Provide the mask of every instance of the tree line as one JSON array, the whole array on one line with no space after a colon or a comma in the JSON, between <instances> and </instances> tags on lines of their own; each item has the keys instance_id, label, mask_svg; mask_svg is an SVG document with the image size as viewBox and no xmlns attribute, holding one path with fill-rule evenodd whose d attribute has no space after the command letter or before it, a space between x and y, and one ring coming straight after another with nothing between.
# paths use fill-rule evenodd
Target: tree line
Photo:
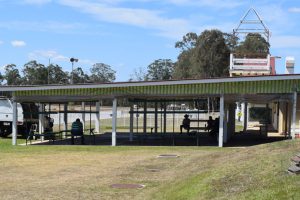
<instances>
[{"instance_id":1,"label":"tree line","mask_svg":"<svg viewBox=\"0 0 300 200\"><path fill-rule=\"evenodd\" d=\"M249 33L242 42L240 39L232 34L224 33L218 30L205 30L199 35L193 32L185 34L181 41L176 42L175 47L180 50L176 63L169 59L157 59L149 65L145 71L141 68L136 69L132 75L131 80L139 81L146 80L159 80L182 79L196 79L218 77L224 77L229 76L230 53L234 53L236 57L266 57L269 52L270 45L263 36L257 33Z\"/></svg>"},{"instance_id":2,"label":"tree line","mask_svg":"<svg viewBox=\"0 0 300 200\"><path fill-rule=\"evenodd\" d=\"M269 52L270 44L259 33L251 33L246 36L244 40L240 42L239 38L231 34L225 33L215 29L204 31L198 35L192 32L184 35L181 41L176 42L175 46L180 52L175 63L170 59L157 59L148 65L146 71L142 68L136 68L128 81L168 80L173 79L193 79L219 77L225 77L229 75L230 53L234 53L239 57L265 57ZM11 85L32 85L55 84L68 84L72 82L71 79L73 79L73 83L94 83L113 82L116 78L116 72L109 65L102 63L96 63L90 69L90 75L86 74L81 67L77 67L71 72L65 72L58 64L50 64L46 66L34 60L25 64L20 74L20 72L15 64L9 64L4 67L4 73L0 75L0 80L2 84Z\"/></svg>"},{"instance_id":3,"label":"tree line","mask_svg":"<svg viewBox=\"0 0 300 200\"><path fill-rule=\"evenodd\" d=\"M65 72L59 65L55 64L50 64L46 66L33 60L24 65L21 73L15 64L9 64L4 67L4 73L0 75L0 79L2 84L11 85L34 85L57 84L68 84L72 82L71 79L73 79L73 84L84 83L93 83L108 82L112 82L116 79L115 72L109 65L102 63L97 63L93 65L90 69L91 75L86 74L81 67L77 67L71 72Z\"/></svg>"}]
</instances>

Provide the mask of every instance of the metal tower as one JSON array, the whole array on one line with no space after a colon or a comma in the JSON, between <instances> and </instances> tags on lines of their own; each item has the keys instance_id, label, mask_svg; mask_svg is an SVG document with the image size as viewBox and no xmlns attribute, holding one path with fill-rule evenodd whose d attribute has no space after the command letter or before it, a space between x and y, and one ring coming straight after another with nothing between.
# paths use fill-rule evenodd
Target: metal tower
<instances>
[{"instance_id":1,"label":"metal tower","mask_svg":"<svg viewBox=\"0 0 300 200\"><path fill-rule=\"evenodd\" d=\"M236 29L233 29L233 33L236 37L237 36L240 34L246 34L246 35L250 33L257 33L261 34L266 37L267 42L269 42L270 36L271 35L270 31L263 21L262 19L254 8L250 8L246 13L241 19L239 24ZM254 19L249 17L252 15L253 18L254 16Z\"/></svg>"}]
</instances>

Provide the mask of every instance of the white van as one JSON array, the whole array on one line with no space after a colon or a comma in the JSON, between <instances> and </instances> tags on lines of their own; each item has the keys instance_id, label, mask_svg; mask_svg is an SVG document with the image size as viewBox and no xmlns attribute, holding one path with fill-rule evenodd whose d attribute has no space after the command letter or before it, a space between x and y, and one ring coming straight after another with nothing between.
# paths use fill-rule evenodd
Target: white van
<instances>
[{"instance_id":1,"label":"white van","mask_svg":"<svg viewBox=\"0 0 300 200\"><path fill-rule=\"evenodd\" d=\"M12 101L9 99L4 97L0 97L0 135L1 137L5 137L12 133L13 110ZM34 120L31 113L25 117L23 116L26 116L23 111L23 107L31 107L27 105L22 106L20 103L17 103L18 120L17 118L18 131L25 136L28 128L29 129L32 123L37 123L37 118L36 116ZM26 112L31 112L30 110ZM33 109L36 110L38 109Z\"/></svg>"}]
</instances>

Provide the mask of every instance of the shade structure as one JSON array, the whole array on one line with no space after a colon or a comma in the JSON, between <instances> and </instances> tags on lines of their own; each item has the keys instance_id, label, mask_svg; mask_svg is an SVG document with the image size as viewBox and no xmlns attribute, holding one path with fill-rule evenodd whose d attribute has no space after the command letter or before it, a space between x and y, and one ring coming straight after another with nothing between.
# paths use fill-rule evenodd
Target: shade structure
<instances>
[{"instance_id":1,"label":"shade structure","mask_svg":"<svg viewBox=\"0 0 300 200\"><path fill-rule=\"evenodd\" d=\"M136 97L145 97L158 98L162 97L166 98L170 97L183 97L206 96L219 96L220 94L229 95L247 95L260 94L262 95L275 94L279 95L292 93L300 87L300 75L296 75L284 75L270 76L218 78L212 79L168 81L146 82L135 82L113 83L92 84L72 85L58 85L36 86L1 86L0 91L11 91L14 99L19 102L25 101L40 102L54 102L77 101L87 100L85 101L97 100L100 98L108 98L123 97L127 98Z\"/></svg>"}]
</instances>

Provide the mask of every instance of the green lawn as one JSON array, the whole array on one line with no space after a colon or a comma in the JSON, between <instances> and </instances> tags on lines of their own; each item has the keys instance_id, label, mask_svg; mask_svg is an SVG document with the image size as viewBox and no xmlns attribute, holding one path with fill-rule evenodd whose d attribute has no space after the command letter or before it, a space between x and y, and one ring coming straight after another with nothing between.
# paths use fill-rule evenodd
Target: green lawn
<instances>
[{"instance_id":1,"label":"green lawn","mask_svg":"<svg viewBox=\"0 0 300 200\"><path fill-rule=\"evenodd\" d=\"M11 139L0 139L0 193L1 199L171 199L255 199L300 199L300 176L291 176L285 173L290 163L290 157L300 152L300 140L294 141L285 141L244 148L191 147L126 147L90 146L11 146ZM115 183L137 183L146 185L145 189L113 189L109 186ZM180 158L156 158L160 154L179 154ZM154 168L159 170L156 172L150 172ZM19 144L25 140L18 140Z\"/></svg>"}]
</instances>

